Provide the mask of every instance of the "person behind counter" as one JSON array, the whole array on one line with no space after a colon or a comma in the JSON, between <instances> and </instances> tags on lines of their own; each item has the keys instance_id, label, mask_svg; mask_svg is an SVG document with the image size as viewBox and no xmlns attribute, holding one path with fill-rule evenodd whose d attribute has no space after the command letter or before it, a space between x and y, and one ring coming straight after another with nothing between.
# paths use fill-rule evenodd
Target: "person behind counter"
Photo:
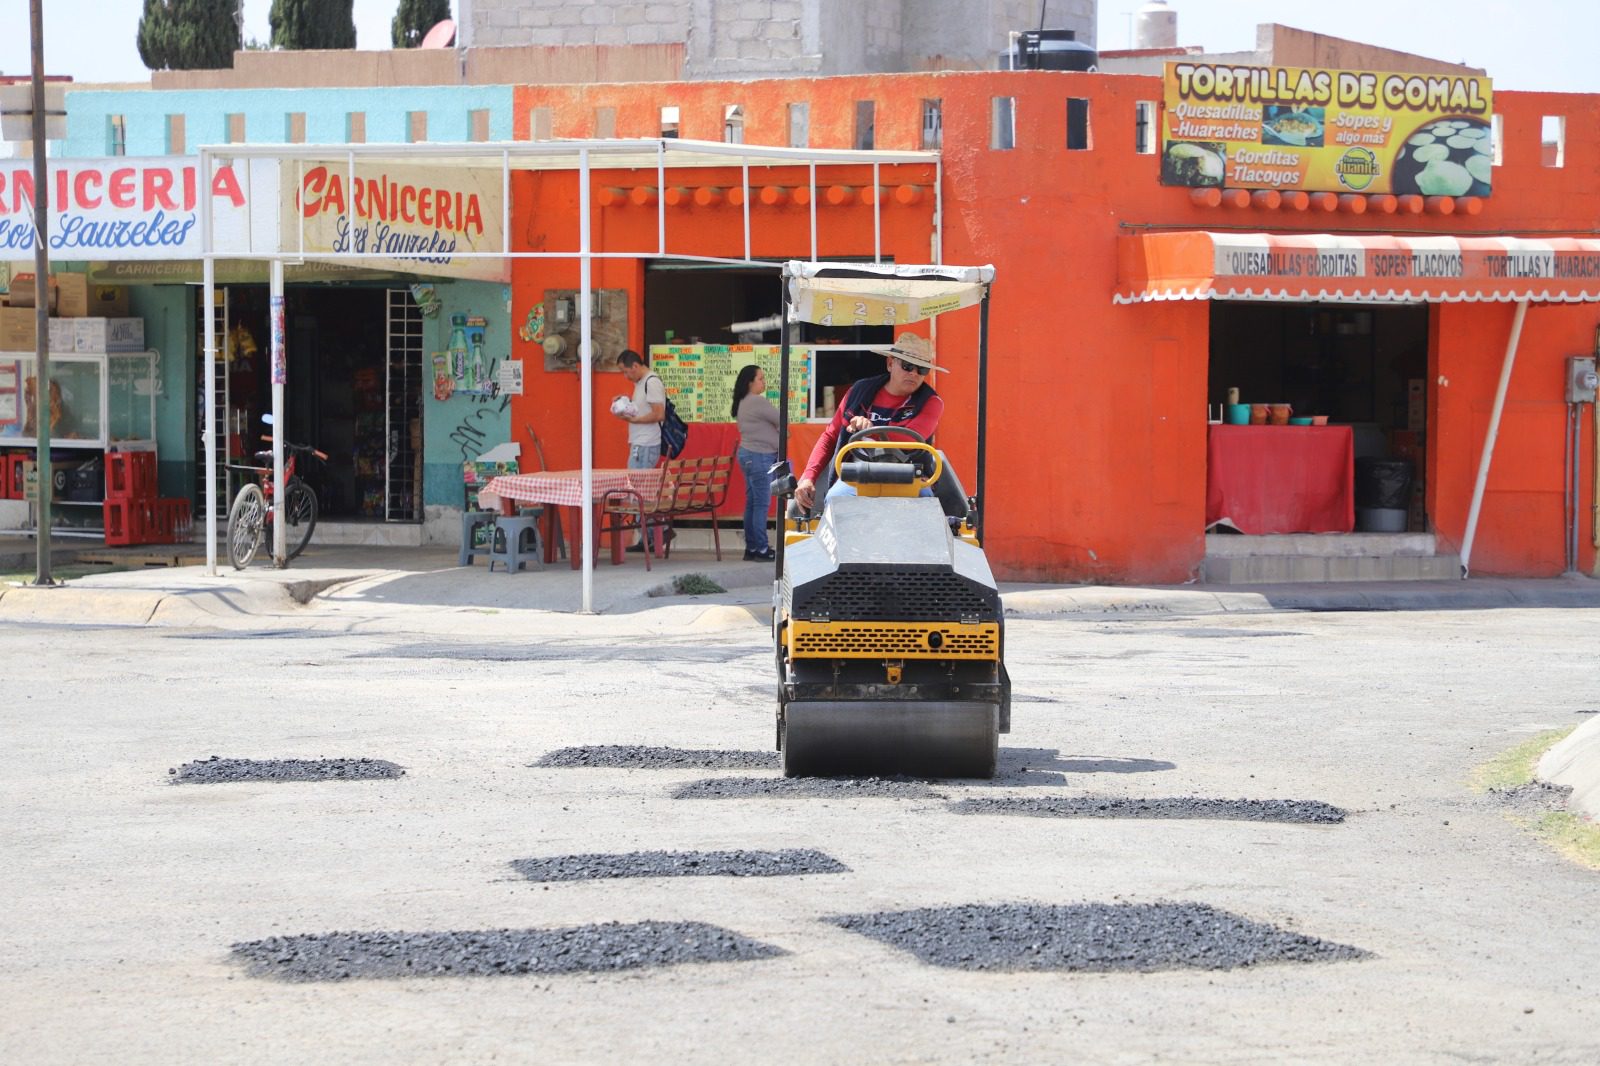
<instances>
[{"instance_id":1,"label":"person behind counter","mask_svg":"<svg viewBox=\"0 0 1600 1066\"><path fill-rule=\"evenodd\" d=\"M768 540L767 521L770 504L770 469L778 460L779 412L765 394L766 382L764 369L750 363L738 372L733 391L732 414L741 435L736 457L745 475L746 495L744 511L745 561L768 561L776 558Z\"/></svg>"},{"instance_id":2,"label":"person behind counter","mask_svg":"<svg viewBox=\"0 0 1600 1066\"><path fill-rule=\"evenodd\" d=\"M808 512L815 501L815 484L824 467L832 463L836 449L849 434L874 426L903 425L929 440L937 428L944 403L924 378L930 371L939 370L928 340L907 331L888 349L874 349L886 357L886 373L855 383L820 436L794 492L797 505ZM836 480L828 489L828 497L855 493L852 486Z\"/></svg>"}]
</instances>

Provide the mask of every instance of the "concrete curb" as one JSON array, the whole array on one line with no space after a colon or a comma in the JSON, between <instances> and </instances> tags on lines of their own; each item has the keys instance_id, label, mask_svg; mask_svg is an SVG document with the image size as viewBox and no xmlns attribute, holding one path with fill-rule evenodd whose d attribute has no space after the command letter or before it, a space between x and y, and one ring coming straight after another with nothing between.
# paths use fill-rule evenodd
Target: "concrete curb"
<instances>
[{"instance_id":1,"label":"concrete curb","mask_svg":"<svg viewBox=\"0 0 1600 1066\"><path fill-rule=\"evenodd\" d=\"M1235 587L1225 587L1003 586L1002 594L1007 613L1024 615L1045 614L1191 615L1287 611L1362 611L1459 610L1566 607L1600 608L1600 581L1580 577L1532 580L1499 580L1493 579Z\"/></svg>"},{"instance_id":2,"label":"concrete curb","mask_svg":"<svg viewBox=\"0 0 1600 1066\"><path fill-rule=\"evenodd\" d=\"M0 599L0 616L9 621L34 623L140 625L150 622L165 597L160 593L135 589L108 589L10 587Z\"/></svg>"},{"instance_id":3,"label":"concrete curb","mask_svg":"<svg viewBox=\"0 0 1600 1066\"><path fill-rule=\"evenodd\" d=\"M1541 782L1573 789L1567 805L1574 811L1592 821L1600 821L1600 716L1594 716L1543 755L1537 765L1535 775Z\"/></svg>"}]
</instances>

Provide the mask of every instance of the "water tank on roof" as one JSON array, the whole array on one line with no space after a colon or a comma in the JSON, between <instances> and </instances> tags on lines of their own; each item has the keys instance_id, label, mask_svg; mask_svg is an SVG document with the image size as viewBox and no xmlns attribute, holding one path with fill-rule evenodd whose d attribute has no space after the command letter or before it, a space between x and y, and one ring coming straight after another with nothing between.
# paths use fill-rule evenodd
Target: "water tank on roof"
<instances>
[{"instance_id":1,"label":"water tank on roof","mask_svg":"<svg viewBox=\"0 0 1600 1066\"><path fill-rule=\"evenodd\" d=\"M1135 21L1135 37L1133 45L1135 49L1177 48L1177 14L1165 0L1151 0L1138 9Z\"/></svg>"},{"instance_id":2,"label":"water tank on roof","mask_svg":"<svg viewBox=\"0 0 1600 1066\"><path fill-rule=\"evenodd\" d=\"M1092 46L1077 41L1073 30L1030 30L1017 34L1013 48L999 54L998 68L1004 70L1096 71L1098 64L1098 53Z\"/></svg>"}]
</instances>

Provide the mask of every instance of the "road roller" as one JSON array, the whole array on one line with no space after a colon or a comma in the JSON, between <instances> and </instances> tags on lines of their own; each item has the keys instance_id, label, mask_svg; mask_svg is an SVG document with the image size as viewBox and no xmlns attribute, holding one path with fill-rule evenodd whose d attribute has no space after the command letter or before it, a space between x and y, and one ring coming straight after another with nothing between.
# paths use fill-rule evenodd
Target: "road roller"
<instances>
[{"instance_id":1,"label":"road roller","mask_svg":"<svg viewBox=\"0 0 1600 1066\"><path fill-rule=\"evenodd\" d=\"M990 778L995 774L999 734L1010 729L1010 682L1004 663L1004 619L1000 595L981 543L988 293L993 268L790 263L784 266L785 321L816 321L839 305L874 308L895 325L976 304L980 315L976 492L969 496L942 449L907 427L884 423L843 437L817 486L816 502L804 512L792 499L795 483L784 439L772 483L785 517L777 551L772 627L778 683L776 740L785 776L908 776L930 778ZM828 476L853 486L854 495L826 496ZM780 357L787 382L790 330L786 328ZM788 390L784 390L780 425L786 432Z\"/></svg>"}]
</instances>

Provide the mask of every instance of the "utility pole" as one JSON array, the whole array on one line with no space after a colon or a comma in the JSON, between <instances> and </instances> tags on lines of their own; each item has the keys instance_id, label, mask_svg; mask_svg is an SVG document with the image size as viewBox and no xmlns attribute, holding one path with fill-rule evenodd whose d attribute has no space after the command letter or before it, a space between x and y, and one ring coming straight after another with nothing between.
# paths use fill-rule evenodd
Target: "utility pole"
<instances>
[{"instance_id":1,"label":"utility pole","mask_svg":"<svg viewBox=\"0 0 1600 1066\"><path fill-rule=\"evenodd\" d=\"M47 236L49 190L46 147L46 110L44 88L42 0L30 0L30 21L32 64L32 146L34 179L35 277L36 368L34 398L37 431L36 466L38 478L37 507L37 564L35 586L51 586L55 583L51 575L51 541L53 476L50 462L51 422L49 348L49 262Z\"/></svg>"}]
</instances>

